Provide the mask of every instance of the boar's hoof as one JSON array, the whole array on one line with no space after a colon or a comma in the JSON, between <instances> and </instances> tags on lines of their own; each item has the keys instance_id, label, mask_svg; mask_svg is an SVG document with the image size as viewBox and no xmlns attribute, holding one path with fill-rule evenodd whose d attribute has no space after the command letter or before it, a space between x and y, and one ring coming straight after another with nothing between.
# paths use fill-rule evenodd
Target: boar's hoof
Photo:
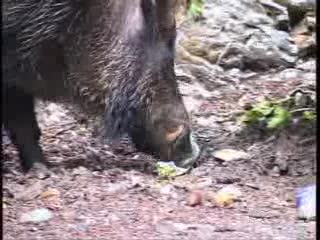
<instances>
[{"instance_id":1,"label":"boar's hoof","mask_svg":"<svg viewBox=\"0 0 320 240\"><path fill-rule=\"evenodd\" d=\"M27 171L27 175L32 178L43 179L45 179L53 175L53 173L49 169L47 165L47 164L40 162L35 162L32 167Z\"/></svg>"}]
</instances>

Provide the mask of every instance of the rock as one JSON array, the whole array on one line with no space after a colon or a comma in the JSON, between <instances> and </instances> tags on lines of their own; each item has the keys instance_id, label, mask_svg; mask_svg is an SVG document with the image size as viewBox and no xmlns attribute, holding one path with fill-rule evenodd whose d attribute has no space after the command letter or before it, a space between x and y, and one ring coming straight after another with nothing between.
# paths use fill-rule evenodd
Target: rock
<instances>
[{"instance_id":1,"label":"rock","mask_svg":"<svg viewBox=\"0 0 320 240\"><path fill-rule=\"evenodd\" d=\"M261 44L262 38L266 38L260 36L256 34L252 34L250 39L247 41L246 45L239 43L233 43L226 46L226 47L219 57L217 64L225 69L238 68L241 70L252 70L257 71L261 70L264 71L272 67L276 67L285 66L289 67L295 65L296 58L281 53L281 48L286 51L290 50L290 54L294 53L294 47L290 48L291 44L287 41L284 41L290 45L286 45L284 42L282 43L280 38L276 39L269 36L270 40L270 44Z\"/></svg>"},{"instance_id":2,"label":"rock","mask_svg":"<svg viewBox=\"0 0 320 240\"><path fill-rule=\"evenodd\" d=\"M286 81L301 79L303 75L303 72L300 70L293 68L288 68L286 69L281 72L280 71L279 78L282 80L288 80Z\"/></svg>"},{"instance_id":3,"label":"rock","mask_svg":"<svg viewBox=\"0 0 320 240\"><path fill-rule=\"evenodd\" d=\"M234 161L242 159L249 159L250 157L250 155L249 154L242 151L235 150L231 149L222 149L214 152L213 155L214 157L220 160L229 162L230 161Z\"/></svg>"},{"instance_id":4,"label":"rock","mask_svg":"<svg viewBox=\"0 0 320 240\"><path fill-rule=\"evenodd\" d=\"M37 223L46 221L50 220L53 216L53 213L49 210L45 208L40 208L27 213L22 214L22 215L20 218L20 222L23 223L30 222Z\"/></svg>"},{"instance_id":5,"label":"rock","mask_svg":"<svg viewBox=\"0 0 320 240\"><path fill-rule=\"evenodd\" d=\"M316 53L316 43L315 22L315 18L314 14L310 14L310 16L308 16L308 15L304 18L292 28L292 30L291 34L294 41L298 48L298 55L300 58L311 57L309 56L314 57Z\"/></svg>"},{"instance_id":6,"label":"rock","mask_svg":"<svg viewBox=\"0 0 320 240\"><path fill-rule=\"evenodd\" d=\"M286 15L280 15L275 18L276 23L275 24L275 28L278 30L285 31L289 31L289 17Z\"/></svg>"},{"instance_id":7,"label":"rock","mask_svg":"<svg viewBox=\"0 0 320 240\"><path fill-rule=\"evenodd\" d=\"M76 230L78 232L87 232L89 229L90 225L87 223L80 223L76 224L72 226L74 230Z\"/></svg>"},{"instance_id":8,"label":"rock","mask_svg":"<svg viewBox=\"0 0 320 240\"><path fill-rule=\"evenodd\" d=\"M310 60L305 62L304 60L301 64L297 65L297 67L296 68L304 71L312 73L316 73L316 63L314 59L312 59Z\"/></svg>"},{"instance_id":9,"label":"rock","mask_svg":"<svg viewBox=\"0 0 320 240\"><path fill-rule=\"evenodd\" d=\"M275 21L274 25L276 29L283 31L288 31L289 29L289 18L287 13L287 9L286 7L271 0L261 0L260 2L262 5L266 10L269 16L270 14L275 20Z\"/></svg>"},{"instance_id":10,"label":"rock","mask_svg":"<svg viewBox=\"0 0 320 240\"><path fill-rule=\"evenodd\" d=\"M272 43L276 45L279 50L281 50L285 51L288 55L292 56L296 56L298 52L298 50L290 36L287 32L282 31L278 31L269 26L265 26L261 28L263 29L263 30L271 39ZM280 54L280 55L282 59L281 52Z\"/></svg>"},{"instance_id":11,"label":"rock","mask_svg":"<svg viewBox=\"0 0 320 240\"><path fill-rule=\"evenodd\" d=\"M193 73L194 79L206 82L217 83L216 78L221 75L211 73L210 64L217 64L224 69L228 69L237 68L243 70L267 70L271 68L284 66L287 67L293 67L297 59L298 50L292 41L288 33L274 29L274 24L281 30L288 30L288 19L286 7L273 2L270 0L263 0L262 5L257 1L238 0L224 1L213 0L206 3L203 15L204 17L201 26L190 26L187 33L184 38L180 40L181 45L177 50L177 63L190 63L202 66L197 68L201 73ZM266 7L274 10L277 19L273 19L266 14ZM213 91L213 87L207 90Z\"/></svg>"},{"instance_id":12,"label":"rock","mask_svg":"<svg viewBox=\"0 0 320 240\"><path fill-rule=\"evenodd\" d=\"M292 27L296 26L298 23L302 21L308 11L315 11L316 3L316 1L314 0L290 0L287 7L288 15L289 15L290 25Z\"/></svg>"},{"instance_id":13,"label":"rock","mask_svg":"<svg viewBox=\"0 0 320 240\"><path fill-rule=\"evenodd\" d=\"M281 4L277 3L276 1L268 0L260 0L259 2L261 3L263 7L268 9L271 10L274 15L286 14L285 13L287 12L286 7Z\"/></svg>"}]
</instances>

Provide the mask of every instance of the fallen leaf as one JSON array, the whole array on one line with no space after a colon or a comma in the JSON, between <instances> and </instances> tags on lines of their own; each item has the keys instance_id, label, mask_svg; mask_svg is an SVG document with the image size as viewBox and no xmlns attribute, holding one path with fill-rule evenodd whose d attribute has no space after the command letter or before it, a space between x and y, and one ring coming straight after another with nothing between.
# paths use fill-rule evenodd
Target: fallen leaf
<instances>
[{"instance_id":1,"label":"fallen leaf","mask_svg":"<svg viewBox=\"0 0 320 240\"><path fill-rule=\"evenodd\" d=\"M41 192L41 196L40 194L41 198L45 199L53 197L60 197L60 193L59 190L55 189L48 189L48 190L42 193Z\"/></svg>"},{"instance_id":2,"label":"fallen leaf","mask_svg":"<svg viewBox=\"0 0 320 240\"><path fill-rule=\"evenodd\" d=\"M218 191L216 195L214 197L216 203L220 206L229 206L234 203L234 201L239 199L242 195L241 191L236 187L231 185L226 187L225 187Z\"/></svg>"}]
</instances>

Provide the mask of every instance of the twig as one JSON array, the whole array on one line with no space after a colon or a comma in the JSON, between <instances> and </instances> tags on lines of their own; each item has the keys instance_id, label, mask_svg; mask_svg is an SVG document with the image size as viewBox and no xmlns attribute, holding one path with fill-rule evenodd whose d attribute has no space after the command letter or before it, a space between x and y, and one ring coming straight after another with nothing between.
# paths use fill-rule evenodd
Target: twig
<instances>
[{"instance_id":1,"label":"twig","mask_svg":"<svg viewBox=\"0 0 320 240\"><path fill-rule=\"evenodd\" d=\"M301 109L296 109L289 112L292 113L303 112L308 111L315 111L315 109L313 108L299 108Z\"/></svg>"}]
</instances>

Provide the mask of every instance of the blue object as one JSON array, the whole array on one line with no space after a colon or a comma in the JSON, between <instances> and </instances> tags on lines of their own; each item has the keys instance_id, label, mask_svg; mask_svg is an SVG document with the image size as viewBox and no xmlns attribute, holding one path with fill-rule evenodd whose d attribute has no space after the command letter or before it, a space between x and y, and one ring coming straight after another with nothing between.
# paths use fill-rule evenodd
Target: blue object
<instances>
[{"instance_id":1,"label":"blue object","mask_svg":"<svg viewBox=\"0 0 320 240\"><path fill-rule=\"evenodd\" d=\"M298 218L303 219L311 219L315 217L316 213L315 209L316 205L316 185L310 185L298 189L297 194L297 200L296 200L298 211Z\"/></svg>"}]
</instances>

